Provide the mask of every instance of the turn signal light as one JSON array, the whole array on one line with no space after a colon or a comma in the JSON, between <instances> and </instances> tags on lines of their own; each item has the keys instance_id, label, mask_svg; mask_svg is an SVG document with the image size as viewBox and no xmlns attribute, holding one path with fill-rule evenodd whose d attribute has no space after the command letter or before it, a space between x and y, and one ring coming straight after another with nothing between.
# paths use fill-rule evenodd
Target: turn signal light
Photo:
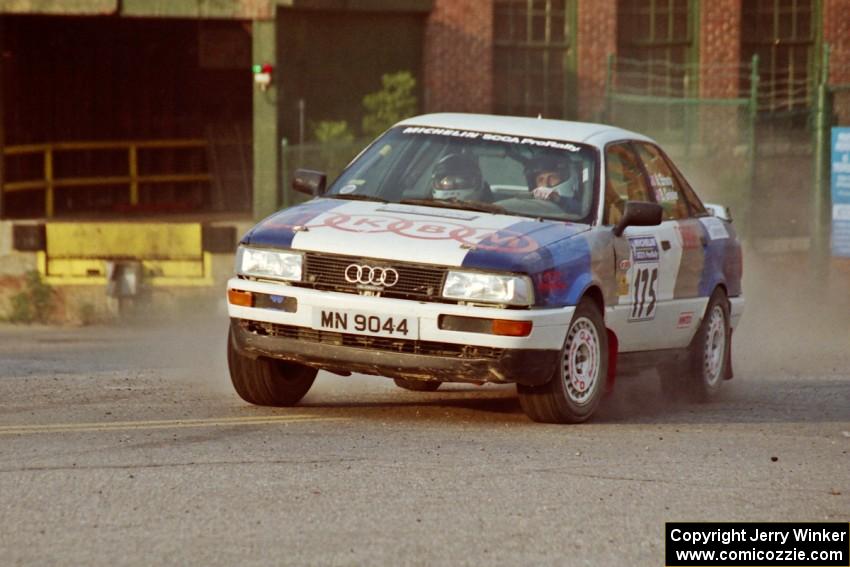
<instances>
[{"instance_id":1,"label":"turn signal light","mask_svg":"<svg viewBox=\"0 0 850 567\"><path fill-rule=\"evenodd\" d=\"M531 332L533 325L531 321L526 321L504 320L494 319L492 322L492 333L495 335L512 336L521 337L528 336Z\"/></svg>"},{"instance_id":2,"label":"turn signal light","mask_svg":"<svg viewBox=\"0 0 850 567\"><path fill-rule=\"evenodd\" d=\"M253 307L254 303L254 297L252 292L234 289L228 289L228 300L230 304L240 306Z\"/></svg>"}]
</instances>

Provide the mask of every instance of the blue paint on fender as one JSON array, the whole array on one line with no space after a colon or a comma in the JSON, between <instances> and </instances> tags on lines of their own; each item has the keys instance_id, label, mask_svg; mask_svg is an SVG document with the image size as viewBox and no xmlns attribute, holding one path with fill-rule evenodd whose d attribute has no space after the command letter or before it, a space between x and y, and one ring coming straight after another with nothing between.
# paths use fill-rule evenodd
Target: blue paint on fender
<instances>
[{"instance_id":1,"label":"blue paint on fender","mask_svg":"<svg viewBox=\"0 0 850 567\"><path fill-rule=\"evenodd\" d=\"M556 244L552 248L554 263L552 268L536 277L540 282L537 287L541 296L542 304L547 306L576 305L585 291L592 281L591 252L590 244L585 236L565 240Z\"/></svg>"},{"instance_id":2,"label":"blue paint on fender","mask_svg":"<svg viewBox=\"0 0 850 567\"><path fill-rule=\"evenodd\" d=\"M585 225L551 221L528 221L516 223L482 240L464 259L462 267L491 271L501 271L525 273L531 276L535 287L536 306L559 306L576 304L592 279L590 246L583 232L588 234L589 227Z\"/></svg>"},{"instance_id":3,"label":"blue paint on fender","mask_svg":"<svg viewBox=\"0 0 850 567\"><path fill-rule=\"evenodd\" d=\"M296 233L293 229L297 226L305 225L310 221L323 213L350 202L338 199L315 199L308 202L275 213L260 222L243 237L241 244L263 247L289 249Z\"/></svg>"},{"instance_id":4,"label":"blue paint on fender","mask_svg":"<svg viewBox=\"0 0 850 567\"><path fill-rule=\"evenodd\" d=\"M741 294L741 248L734 231L730 224L724 222L729 238L711 239L705 226L701 226L707 243L704 249L704 264L703 271L699 286L699 295L703 297L709 297L717 286L722 284L726 286L729 296L737 296Z\"/></svg>"}]
</instances>

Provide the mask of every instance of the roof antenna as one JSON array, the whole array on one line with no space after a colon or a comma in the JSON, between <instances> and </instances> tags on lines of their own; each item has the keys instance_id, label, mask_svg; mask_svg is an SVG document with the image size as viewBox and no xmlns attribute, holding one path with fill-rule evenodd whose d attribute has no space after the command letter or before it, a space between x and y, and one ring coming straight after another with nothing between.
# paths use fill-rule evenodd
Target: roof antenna
<instances>
[{"instance_id":1,"label":"roof antenna","mask_svg":"<svg viewBox=\"0 0 850 567\"><path fill-rule=\"evenodd\" d=\"M542 113L538 113L538 117L537 118L538 120L542 119Z\"/></svg>"}]
</instances>

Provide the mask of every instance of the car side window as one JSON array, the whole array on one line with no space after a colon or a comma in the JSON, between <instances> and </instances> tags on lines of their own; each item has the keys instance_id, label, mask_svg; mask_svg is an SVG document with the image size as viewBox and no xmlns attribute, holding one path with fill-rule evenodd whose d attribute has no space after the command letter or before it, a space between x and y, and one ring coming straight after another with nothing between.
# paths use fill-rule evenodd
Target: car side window
<instances>
[{"instance_id":1,"label":"car side window","mask_svg":"<svg viewBox=\"0 0 850 567\"><path fill-rule=\"evenodd\" d=\"M635 145L649 177L650 184L657 203L663 207L663 220L673 220L687 218L689 214L686 197L678 178L673 170L667 162L659 149L649 143L636 143Z\"/></svg>"},{"instance_id":2,"label":"car side window","mask_svg":"<svg viewBox=\"0 0 850 567\"><path fill-rule=\"evenodd\" d=\"M651 201L649 188L639 161L628 143L619 143L608 146L605 153L606 169L606 180L603 219L603 224L616 224L622 216L624 205L627 200L642 201Z\"/></svg>"}]
</instances>

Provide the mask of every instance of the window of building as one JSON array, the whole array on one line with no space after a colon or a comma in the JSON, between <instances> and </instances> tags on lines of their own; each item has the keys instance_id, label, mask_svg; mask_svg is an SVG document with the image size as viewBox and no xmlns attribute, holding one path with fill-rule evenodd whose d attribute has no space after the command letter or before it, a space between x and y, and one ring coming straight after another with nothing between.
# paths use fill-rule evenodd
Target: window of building
<instances>
[{"instance_id":1,"label":"window of building","mask_svg":"<svg viewBox=\"0 0 850 567\"><path fill-rule=\"evenodd\" d=\"M574 54L572 45L574 0L494 0L494 100L495 112L499 114L530 116L541 115L548 118L571 118L574 113L574 82L572 78L572 69L574 65Z\"/></svg>"},{"instance_id":2,"label":"window of building","mask_svg":"<svg viewBox=\"0 0 850 567\"><path fill-rule=\"evenodd\" d=\"M685 66L690 60L694 44L689 7L690 0L619 0L617 16L617 43L618 59L629 59L647 63L640 73L619 74L618 87L644 93L662 96L684 96L691 92L691 77Z\"/></svg>"},{"instance_id":3,"label":"window of building","mask_svg":"<svg viewBox=\"0 0 850 567\"><path fill-rule=\"evenodd\" d=\"M815 51L814 0L749 0L742 3L742 44L741 55L743 64L749 64L754 54L759 55L759 107L767 112L790 111L806 108L810 105L812 90L810 77Z\"/></svg>"}]
</instances>

